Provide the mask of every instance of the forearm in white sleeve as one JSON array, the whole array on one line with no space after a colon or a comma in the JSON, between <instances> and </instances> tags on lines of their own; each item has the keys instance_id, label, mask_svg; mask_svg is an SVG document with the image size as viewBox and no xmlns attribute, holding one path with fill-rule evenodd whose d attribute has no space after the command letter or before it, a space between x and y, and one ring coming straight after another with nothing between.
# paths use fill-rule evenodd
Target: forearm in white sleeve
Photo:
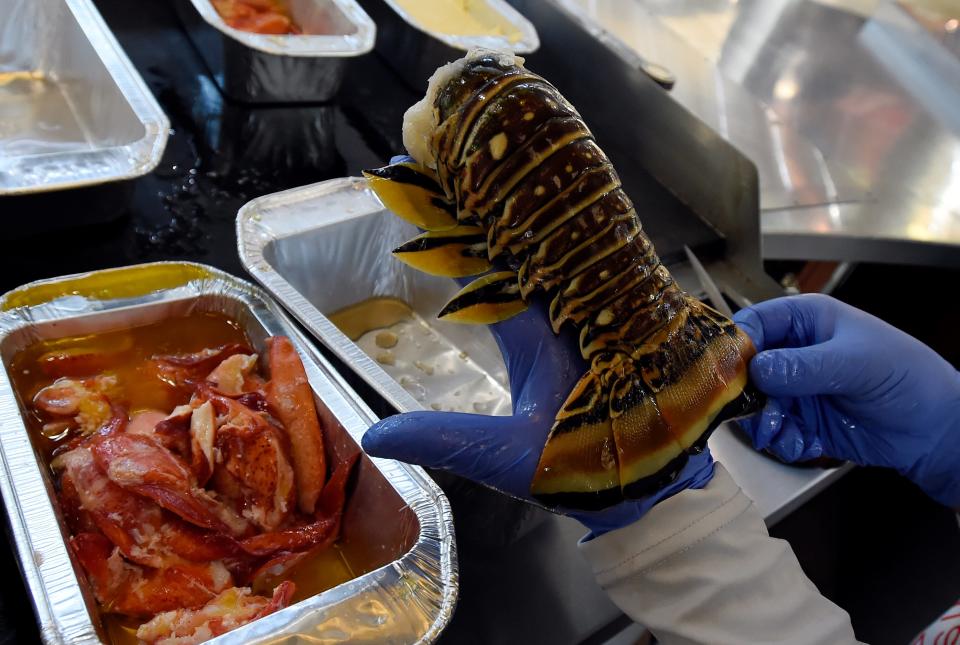
<instances>
[{"instance_id":1,"label":"forearm in white sleeve","mask_svg":"<svg viewBox=\"0 0 960 645\"><path fill-rule=\"evenodd\" d=\"M804 574L788 542L769 537L760 513L719 463L712 481L702 490L687 490L665 500L634 524L581 543L580 549L592 566L599 583L624 613L650 630L665 645L696 643L724 644L775 643L828 643L832 645L856 643L848 614L821 595Z\"/></svg>"}]
</instances>

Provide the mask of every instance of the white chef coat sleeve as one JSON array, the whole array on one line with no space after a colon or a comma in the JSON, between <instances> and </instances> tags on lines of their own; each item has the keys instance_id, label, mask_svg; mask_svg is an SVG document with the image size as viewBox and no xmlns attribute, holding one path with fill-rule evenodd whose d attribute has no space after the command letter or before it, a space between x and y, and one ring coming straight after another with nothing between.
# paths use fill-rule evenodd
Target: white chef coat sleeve
<instances>
[{"instance_id":1,"label":"white chef coat sleeve","mask_svg":"<svg viewBox=\"0 0 960 645\"><path fill-rule=\"evenodd\" d=\"M580 543L580 550L592 566L596 579L622 611L652 632L665 645L700 643L720 644L779 643L856 643L848 614L821 595L802 570L788 542L770 537L759 511L719 463L712 481L702 490L686 490L658 504L637 523Z\"/></svg>"}]
</instances>

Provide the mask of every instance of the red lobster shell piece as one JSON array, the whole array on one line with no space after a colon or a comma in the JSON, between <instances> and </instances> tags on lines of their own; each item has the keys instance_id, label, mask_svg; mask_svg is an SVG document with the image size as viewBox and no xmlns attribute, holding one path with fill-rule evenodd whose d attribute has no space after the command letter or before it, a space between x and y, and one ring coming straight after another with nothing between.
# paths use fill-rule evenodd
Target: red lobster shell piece
<instances>
[{"instance_id":1,"label":"red lobster shell piece","mask_svg":"<svg viewBox=\"0 0 960 645\"><path fill-rule=\"evenodd\" d=\"M231 575L220 561L205 563L185 563L158 569L145 569L122 559L119 551L105 536L94 533L82 533L71 538L71 545L91 582L96 596L106 612L113 612L131 616L151 616L160 612L202 605L233 584Z\"/></svg>"},{"instance_id":2,"label":"red lobster shell piece","mask_svg":"<svg viewBox=\"0 0 960 645\"><path fill-rule=\"evenodd\" d=\"M573 106L547 81L523 68L521 58L479 49L441 69L430 79L427 97L406 112L403 141L415 160L364 173L373 189L397 215L431 231L396 249L398 259L434 274L458 277L487 271L483 258L502 270L483 276L463 289L439 314L444 320L487 324L515 316L538 291L550 298L549 316L555 332L566 322L579 328L581 354L591 365L558 412L531 486L532 494L548 507L595 509L647 495L675 478L691 453L700 452L710 432L723 421L758 409L762 402L747 380L747 364L755 351L748 337L727 318L681 291L659 259L614 168Z\"/></svg>"},{"instance_id":3,"label":"red lobster shell piece","mask_svg":"<svg viewBox=\"0 0 960 645\"><path fill-rule=\"evenodd\" d=\"M250 594L250 589L233 587L222 592L199 609L180 609L159 614L137 630L137 638L144 643L176 643L182 645L200 643L282 609L289 605L295 590L294 583L287 581L278 584L270 598Z\"/></svg>"},{"instance_id":4,"label":"red lobster shell piece","mask_svg":"<svg viewBox=\"0 0 960 645\"><path fill-rule=\"evenodd\" d=\"M326 475L325 453L320 425L312 393L303 364L288 337L272 337L267 339L270 379L266 389L266 399L287 431L291 446L291 452L300 512L313 514Z\"/></svg>"}]
</instances>

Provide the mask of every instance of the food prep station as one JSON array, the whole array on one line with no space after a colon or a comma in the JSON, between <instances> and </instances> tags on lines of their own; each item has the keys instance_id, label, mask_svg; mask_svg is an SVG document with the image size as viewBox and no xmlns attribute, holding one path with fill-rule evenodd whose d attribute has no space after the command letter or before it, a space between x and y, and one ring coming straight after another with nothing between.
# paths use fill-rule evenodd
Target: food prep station
<instances>
[{"instance_id":1,"label":"food prep station","mask_svg":"<svg viewBox=\"0 0 960 645\"><path fill-rule=\"evenodd\" d=\"M2 261L2 292L38 279L165 260L198 262L203 277L120 302L73 287L53 287L54 297L0 318L2 332L16 339L25 324L48 326L61 319L74 326L138 305L154 311L162 300L227 298L221 304L250 322L253 338L281 327L312 360L309 370L315 394L344 438L355 442L378 416L430 407L507 414L510 406L504 367L490 332L432 321L433 312L457 289L453 281L418 274L384 255L416 231L390 215L357 175L401 152L400 125L405 108L420 98L428 72L464 47L457 38L432 38L413 26L417 19L392 0L304 0L293 5L305 21L325 25L326 35L287 39L238 32L226 26L206 0L155 0L133 10L120 0L0 0L0 215L5 221L0 237L14 248ZM770 213L785 211L783 186L772 181L769 161L715 120L695 94L705 72L678 48L639 53L590 3L567 0L490 2L518 32L517 50L576 104L616 166L665 264L692 295L709 299L683 249L693 249L733 309L783 293L762 269L761 240L775 249L790 247ZM431 474L442 490L420 469L377 460L366 465L360 491L376 507L405 507L389 541L389 558L351 581L290 609L298 612L256 621L243 634L262 640L294 633L340 639L370 631L367 642L605 642L629 623L597 586L575 547L584 530L580 525L443 474ZM0 592L0 635L22 642L97 639L75 578L63 578L70 565L46 496L46 485L22 438L4 441L4 498L10 519L5 565L12 572L16 557L30 590L14 582ZM343 308L373 297L402 299L435 341L429 362L456 370L457 400L438 378L412 381L378 361L330 321ZM845 467L788 467L754 451L728 423L711 437L710 448L773 525L844 473ZM4 134L26 126L3 121L25 94L3 93L9 83L52 85L76 130L72 145L37 154L44 132L4 146ZM375 525L355 516L344 530L374 540ZM11 395L4 411L3 432L15 432L19 415ZM57 29L25 34L14 25L37 22L37 15ZM74 56L51 55L63 41L77 46ZM816 149L799 140L790 150L800 157ZM86 173L62 180L68 166L82 166ZM2 76L15 70L37 73L24 79ZM763 109L741 96L747 115ZM255 280L270 294L230 276ZM24 301L13 291L4 307Z\"/></svg>"}]
</instances>

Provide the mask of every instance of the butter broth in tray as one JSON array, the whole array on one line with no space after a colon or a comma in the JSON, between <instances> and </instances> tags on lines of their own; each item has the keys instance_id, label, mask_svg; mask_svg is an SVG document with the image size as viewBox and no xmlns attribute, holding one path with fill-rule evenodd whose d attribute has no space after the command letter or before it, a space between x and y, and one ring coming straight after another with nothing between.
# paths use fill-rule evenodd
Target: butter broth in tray
<instances>
[{"instance_id":1,"label":"butter broth in tray","mask_svg":"<svg viewBox=\"0 0 960 645\"><path fill-rule=\"evenodd\" d=\"M16 543L47 642L201 642L223 634L227 641L246 642L322 634L333 625L359 642L415 642L433 639L449 617L456 588L449 517L444 498L417 469L362 458L356 440L373 418L270 303L251 286L200 265L156 264L32 284L4 296L0 346L8 372L0 384L5 400L3 429L4 493Z\"/></svg>"}]
</instances>

